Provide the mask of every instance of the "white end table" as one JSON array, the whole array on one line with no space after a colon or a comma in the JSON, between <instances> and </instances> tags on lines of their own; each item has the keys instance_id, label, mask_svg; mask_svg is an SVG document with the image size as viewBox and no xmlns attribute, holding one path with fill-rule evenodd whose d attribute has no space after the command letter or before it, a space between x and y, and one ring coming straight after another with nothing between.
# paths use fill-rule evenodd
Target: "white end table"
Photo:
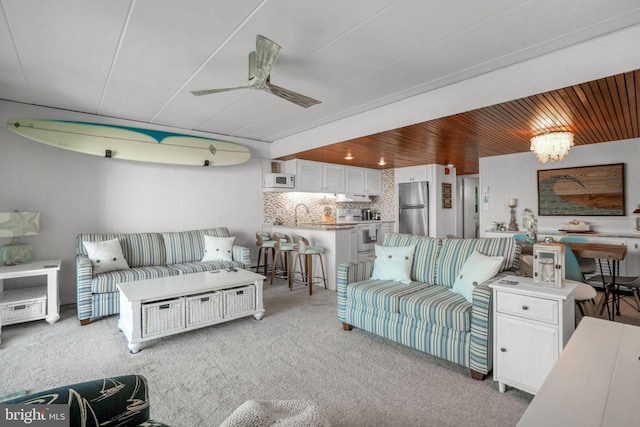
<instances>
[{"instance_id":1,"label":"white end table","mask_svg":"<svg viewBox=\"0 0 640 427\"><path fill-rule=\"evenodd\" d=\"M12 266L4 266L0 267L0 296L4 293L3 279L11 279L40 276L45 275L47 278L47 294L46 313L36 319L32 318L28 320L35 320L44 319L51 325L60 319L59 311L60 305L59 297L58 274L61 267L61 260L46 260L42 261L36 261L31 263ZM21 321L11 322L18 323Z\"/></svg>"}]
</instances>

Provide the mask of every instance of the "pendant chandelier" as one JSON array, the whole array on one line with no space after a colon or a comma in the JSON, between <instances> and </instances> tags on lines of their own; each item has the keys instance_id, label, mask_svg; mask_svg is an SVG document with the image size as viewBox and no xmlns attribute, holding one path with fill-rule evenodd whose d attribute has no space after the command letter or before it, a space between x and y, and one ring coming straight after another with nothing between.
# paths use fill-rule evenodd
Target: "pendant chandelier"
<instances>
[{"instance_id":1,"label":"pendant chandelier","mask_svg":"<svg viewBox=\"0 0 640 427\"><path fill-rule=\"evenodd\" d=\"M574 145L573 138L573 133L569 132L549 132L531 138L531 151L533 151L539 162L544 163L548 161L554 162L556 161L562 161L569 151L570 147Z\"/></svg>"}]
</instances>

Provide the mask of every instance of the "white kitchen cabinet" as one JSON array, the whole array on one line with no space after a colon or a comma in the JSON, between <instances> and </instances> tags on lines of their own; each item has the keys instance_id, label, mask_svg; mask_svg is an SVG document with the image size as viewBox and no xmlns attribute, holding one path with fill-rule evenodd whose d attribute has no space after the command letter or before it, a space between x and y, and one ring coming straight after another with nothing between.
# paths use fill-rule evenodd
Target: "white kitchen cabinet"
<instances>
[{"instance_id":1,"label":"white kitchen cabinet","mask_svg":"<svg viewBox=\"0 0 640 427\"><path fill-rule=\"evenodd\" d=\"M425 165L421 166L417 166L398 168L395 169L395 184L401 183L416 182L427 181L428 167Z\"/></svg>"},{"instance_id":2,"label":"white kitchen cabinet","mask_svg":"<svg viewBox=\"0 0 640 427\"><path fill-rule=\"evenodd\" d=\"M364 194L365 188L365 169L358 167L346 167L346 192L349 193L360 194Z\"/></svg>"},{"instance_id":3,"label":"white kitchen cabinet","mask_svg":"<svg viewBox=\"0 0 640 427\"><path fill-rule=\"evenodd\" d=\"M290 173L295 173L296 177L296 191L321 192L324 184L323 181L323 163L300 160L292 160L291 168L289 162L287 165L287 171Z\"/></svg>"},{"instance_id":4,"label":"white kitchen cabinet","mask_svg":"<svg viewBox=\"0 0 640 427\"><path fill-rule=\"evenodd\" d=\"M533 284L532 279L519 276L509 276L490 285L493 290L494 307L493 311L494 321L494 357L493 378L498 382L500 392L505 392L507 384L532 394L536 393L555 364L575 328L574 307L575 284L567 283L562 288L546 287ZM509 284L505 281L515 281L517 284Z\"/></svg>"},{"instance_id":5,"label":"white kitchen cabinet","mask_svg":"<svg viewBox=\"0 0 640 427\"><path fill-rule=\"evenodd\" d=\"M345 166L333 164L312 161L300 160L296 160L287 161L287 173L295 173L296 177L296 191L307 192L345 193Z\"/></svg>"},{"instance_id":6,"label":"white kitchen cabinet","mask_svg":"<svg viewBox=\"0 0 640 427\"><path fill-rule=\"evenodd\" d=\"M346 188L345 181L345 166L341 165L324 163L322 164L323 168L323 187L321 191L329 193L344 193Z\"/></svg>"},{"instance_id":7,"label":"white kitchen cabinet","mask_svg":"<svg viewBox=\"0 0 640 427\"><path fill-rule=\"evenodd\" d=\"M393 233L394 229L394 223L392 222L382 222L380 226L380 233L383 239L386 233Z\"/></svg>"},{"instance_id":8,"label":"white kitchen cabinet","mask_svg":"<svg viewBox=\"0 0 640 427\"><path fill-rule=\"evenodd\" d=\"M627 250L627 254L625 260L621 264L621 266L624 262L625 271L624 274L628 276L640 276L640 239L632 238L626 240ZM621 270L622 273L622 267Z\"/></svg>"},{"instance_id":9,"label":"white kitchen cabinet","mask_svg":"<svg viewBox=\"0 0 640 427\"><path fill-rule=\"evenodd\" d=\"M382 189L382 175L381 171L376 169L364 168L364 172L365 178L364 180L365 186L364 190L366 195L373 196L377 196L381 195Z\"/></svg>"},{"instance_id":10,"label":"white kitchen cabinet","mask_svg":"<svg viewBox=\"0 0 640 427\"><path fill-rule=\"evenodd\" d=\"M361 194L369 196L379 196L381 193L382 182L381 171L375 169L346 166L346 193Z\"/></svg>"}]
</instances>

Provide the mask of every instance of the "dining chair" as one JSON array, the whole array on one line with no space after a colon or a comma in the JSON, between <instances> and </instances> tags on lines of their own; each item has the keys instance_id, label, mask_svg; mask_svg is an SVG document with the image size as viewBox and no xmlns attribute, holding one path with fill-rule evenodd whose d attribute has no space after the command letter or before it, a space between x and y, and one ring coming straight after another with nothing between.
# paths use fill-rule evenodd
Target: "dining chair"
<instances>
[{"instance_id":1,"label":"dining chair","mask_svg":"<svg viewBox=\"0 0 640 427\"><path fill-rule=\"evenodd\" d=\"M575 256L582 272L585 275L595 274L597 271L596 260L592 258L584 258ZM587 238L574 236L564 236L560 238L560 242L588 243Z\"/></svg>"},{"instance_id":2,"label":"dining chair","mask_svg":"<svg viewBox=\"0 0 640 427\"><path fill-rule=\"evenodd\" d=\"M640 299L639 295L640 289L640 276L616 276L615 281L616 286L626 288L630 291L634 298L636 305L635 309L640 313ZM602 275L603 282L608 284L613 283L613 277L610 275ZM596 313L601 315L604 310L604 305L599 304ZM624 297L619 299L634 307Z\"/></svg>"},{"instance_id":3,"label":"dining chair","mask_svg":"<svg viewBox=\"0 0 640 427\"><path fill-rule=\"evenodd\" d=\"M565 245L565 280L571 281L578 286L577 287L574 298L577 307L582 317L587 316L593 316L593 312L592 309L595 304L595 300L597 293L594 287L588 284L581 269L577 258L571 249ZM578 322L577 312L576 315L576 326Z\"/></svg>"}]
</instances>

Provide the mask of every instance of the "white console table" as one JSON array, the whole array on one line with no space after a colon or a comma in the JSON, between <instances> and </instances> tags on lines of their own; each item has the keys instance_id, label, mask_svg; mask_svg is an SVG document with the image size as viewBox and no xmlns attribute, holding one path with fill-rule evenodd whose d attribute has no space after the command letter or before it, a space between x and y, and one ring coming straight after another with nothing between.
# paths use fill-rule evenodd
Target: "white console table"
<instances>
[{"instance_id":1,"label":"white console table","mask_svg":"<svg viewBox=\"0 0 640 427\"><path fill-rule=\"evenodd\" d=\"M640 327L588 317L584 316L561 356L518 423L519 427L541 426L556 427L576 426L587 427L615 427L638 426L640 422L640 406L637 401L640 394Z\"/></svg>"},{"instance_id":2,"label":"white console table","mask_svg":"<svg viewBox=\"0 0 640 427\"><path fill-rule=\"evenodd\" d=\"M36 261L32 263L0 267L0 297L4 292L3 279L12 279L30 277L43 276L47 276L46 295L46 312L41 316L37 317L37 319L45 319L48 323L53 324L60 318L59 311L60 303L59 298L58 273L61 267L61 260L46 260L42 261ZM37 320L34 317L27 320ZM18 323L18 320L10 323Z\"/></svg>"}]
</instances>

